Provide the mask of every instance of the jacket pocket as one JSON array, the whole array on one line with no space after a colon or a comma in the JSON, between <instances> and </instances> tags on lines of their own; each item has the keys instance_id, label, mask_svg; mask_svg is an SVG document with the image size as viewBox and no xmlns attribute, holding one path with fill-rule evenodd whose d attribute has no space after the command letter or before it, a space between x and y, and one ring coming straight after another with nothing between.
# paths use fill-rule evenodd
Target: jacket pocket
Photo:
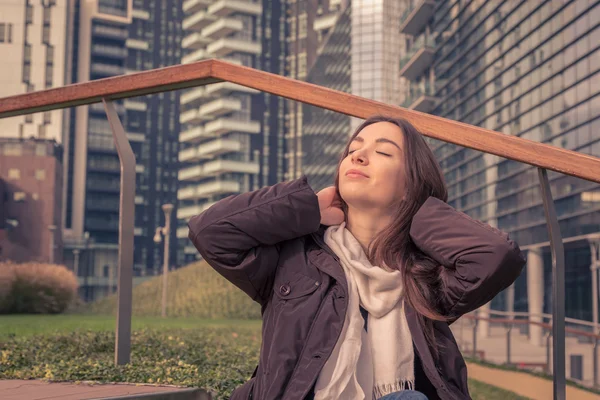
<instances>
[{"instance_id":1,"label":"jacket pocket","mask_svg":"<svg viewBox=\"0 0 600 400\"><path fill-rule=\"evenodd\" d=\"M276 296L281 300L288 300L306 296L316 291L319 287L321 283L317 280L301 274L289 271L281 271L275 278L273 291L274 290Z\"/></svg>"},{"instance_id":2,"label":"jacket pocket","mask_svg":"<svg viewBox=\"0 0 600 400\"><path fill-rule=\"evenodd\" d=\"M254 377L242 385L236 388L232 393L229 400L252 400L252 393L256 378Z\"/></svg>"}]
</instances>

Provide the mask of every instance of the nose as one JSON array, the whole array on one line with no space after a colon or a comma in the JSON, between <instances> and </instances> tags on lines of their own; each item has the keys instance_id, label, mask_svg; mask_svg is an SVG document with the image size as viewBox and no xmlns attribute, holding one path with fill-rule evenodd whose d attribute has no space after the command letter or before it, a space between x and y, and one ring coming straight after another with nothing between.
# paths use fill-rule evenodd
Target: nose
<instances>
[{"instance_id":1,"label":"nose","mask_svg":"<svg viewBox=\"0 0 600 400\"><path fill-rule=\"evenodd\" d=\"M367 165L368 163L368 158L367 158L365 153L361 150L357 150L352 153L352 158L351 156L352 163L360 164L361 165Z\"/></svg>"}]
</instances>

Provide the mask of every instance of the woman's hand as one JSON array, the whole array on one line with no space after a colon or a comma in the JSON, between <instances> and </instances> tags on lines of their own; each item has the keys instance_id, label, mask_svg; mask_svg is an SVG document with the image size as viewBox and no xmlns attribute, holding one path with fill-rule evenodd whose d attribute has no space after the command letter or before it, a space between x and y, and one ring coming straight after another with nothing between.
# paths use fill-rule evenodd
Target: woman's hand
<instances>
[{"instance_id":1,"label":"woman's hand","mask_svg":"<svg viewBox=\"0 0 600 400\"><path fill-rule=\"evenodd\" d=\"M331 186L321 190L317 193L321 219L321 224L328 226L341 224L345 219L344 213L342 210L342 200L337 194L335 186Z\"/></svg>"}]
</instances>

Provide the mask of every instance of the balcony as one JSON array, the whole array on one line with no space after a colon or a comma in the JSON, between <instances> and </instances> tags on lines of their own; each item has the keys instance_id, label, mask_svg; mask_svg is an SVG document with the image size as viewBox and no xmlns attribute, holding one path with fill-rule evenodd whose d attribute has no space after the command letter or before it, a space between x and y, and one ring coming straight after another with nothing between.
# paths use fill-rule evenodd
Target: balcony
<instances>
[{"instance_id":1,"label":"balcony","mask_svg":"<svg viewBox=\"0 0 600 400\"><path fill-rule=\"evenodd\" d=\"M176 233L176 237L179 239L187 239L189 234L189 228L186 226L178 228L177 227ZM178 208L177 213L177 218L180 219L186 219L190 217L180 217L180 213L182 208ZM198 214L192 214L193 215L191 216L196 215Z\"/></svg>"},{"instance_id":2,"label":"balcony","mask_svg":"<svg viewBox=\"0 0 600 400\"><path fill-rule=\"evenodd\" d=\"M213 40L220 39L229 35L235 32L241 31L243 28L243 24L241 20L224 18L212 23L202 30L202 35Z\"/></svg>"},{"instance_id":3,"label":"balcony","mask_svg":"<svg viewBox=\"0 0 600 400\"><path fill-rule=\"evenodd\" d=\"M91 68L92 73L106 77L118 75L123 75L125 72L125 67L120 65L105 64L99 63L92 63Z\"/></svg>"},{"instance_id":4,"label":"balcony","mask_svg":"<svg viewBox=\"0 0 600 400\"><path fill-rule=\"evenodd\" d=\"M195 49L197 50L205 48L212 40L203 36L201 33L195 32L185 37L182 41L182 47L188 49Z\"/></svg>"},{"instance_id":5,"label":"balcony","mask_svg":"<svg viewBox=\"0 0 600 400\"><path fill-rule=\"evenodd\" d=\"M229 82L221 82L219 83L211 84L204 87L205 89L205 94L210 96L217 97L222 97L227 95L232 92L244 93L251 94L257 94L261 92L251 88L244 87L244 86Z\"/></svg>"},{"instance_id":6,"label":"balcony","mask_svg":"<svg viewBox=\"0 0 600 400\"><path fill-rule=\"evenodd\" d=\"M332 28L335 24L338 18L338 14L336 13L333 13L329 14L316 17L313 24L313 29L316 31L326 30Z\"/></svg>"},{"instance_id":7,"label":"balcony","mask_svg":"<svg viewBox=\"0 0 600 400\"><path fill-rule=\"evenodd\" d=\"M435 7L435 0L418 0L413 2L413 6L407 9L401 18L400 25L400 32L409 35L417 35L428 22L432 15Z\"/></svg>"},{"instance_id":8,"label":"balcony","mask_svg":"<svg viewBox=\"0 0 600 400\"><path fill-rule=\"evenodd\" d=\"M192 124L197 124L202 122L206 120L206 118L204 119L200 117L199 112L199 108L194 109L190 110L180 113L180 123L183 124L189 123Z\"/></svg>"},{"instance_id":9,"label":"balcony","mask_svg":"<svg viewBox=\"0 0 600 400\"><path fill-rule=\"evenodd\" d=\"M241 143L235 140L223 139L218 139L213 141L205 143L189 149L184 150L179 153L179 161L183 162L198 161L205 159L210 159L216 156L232 152L237 152L241 150Z\"/></svg>"},{"instance_id":10,"label":"balcony","mask_svg":"<svg viewBox=\"0 0 600 400\"><path fill-rule=\"evenodd\" d=\"M99 44L94 44L92 47L92 54L110 58L123 59L127 57L128 51L124 48L105 45Z\"/></svg>"},{"instance_id":11,"label":"balcony","mask_svg":"<svg viewBox=\"0 0 600 400\"><path fill-rule=\"evenodd\" d=\"M217 195L239 193L241 189L240 183L236 181L215 181L213 182L205 183L182 189L178 193L178 200L189 200L209 198L212 196Z\"/></svg>"},{"instance_id":12,"label":"balcony","mask_svg":"<svg viewBox=\"0 0 600 400\"><path fill-rule=\"evenodd\" d=\"M128 31L125 29L115 27L111 27L103 25L95 25L92 32L96 36L114 39L118 39L123 40L127 39L128 35Z\"/></svg>"},{"instance_id":13,"label":"balcony","mask_svg":"<svg viewBox=\"0 0 600 400\"><path fill-rule=\"evenodd\" d=\"M435 107L437 99L434 95L434 92L428 83L425 85L420 85L417 87L411 89L405 101L402 105L402 107L417 111L428 113L432 111Z\"/></svg>"},{"instance_id":14,"label":"balcony","mask_svg":"<svg viewBox=\"0 0 600 400\"><path fill-rule=\"evenodd\" d=\"M215 16L210 14L205 11L199 11L194 14L184 19L182 23L182 29L185 31L196 31L198 32L217 20Z\"/></svg>"},{"instance_id":15,"label":"balcony","mask_svg":"<svg viewBox=\"0 0 600 400\"><path fill-rule=\"evenodd\" d=\"M180 100L181 104L186 105L192 105L199 100L204 98L206 94L206 87L202 86L200 87L194 88L187 91L181 95Z\"/></svg>"},{"instance_id":16,"label":"balcony","mask_svg":"<svg viewBox=\"0 0 600 400\"><path fill-rule=\"evenodd\" d=\"M145 102L137 100L129 99L125 99L123 104L125 109L127 110L140 111L146 111L147 109L147 105Z\"/></svg>"},{"instance_id":17,"label":"balcony","mask_svg":"<svg viewBox=\"0 0 600 400\"><path fill-rule=\"evenodd\" d=\"M195 143L205 138L209 137L213 137L213 135L207 135L203 126L198 126L185 131L180 133L179 138L180 143Z\"/></svg>"},{"instance_id":18,"label":"balcony","mask_svg":"<svg viewBox=\"0 0 600 400\"><path fill-rule=\"evenodd\" d=\"M230 98L226 99L219 99L211 101L202 105L198 108L186 111L180 114L180 123L184 124L187 123L200 123L232 112L241 110L241 101L236 99Z\"/></svg>"},{"instance_id":19,"label":"balcony","mask_svg":"<svg viewBox=\"0 0 600 400\"><path fill-rule=\"evenodd\" d=\"M424 71L432 65L435 45L432 37L421 36L415 40L410 50L408 51L406 56L401 59L400 64L400 75L410 80L414 80L420 76Z\"/></svg>"},{"instance_id":20,"label":"balcony","mask_svg":"<svg viewBox=\"0 0 600 400\"><path fill-rule=\"evenodd\" d=\"M252 40L244 40L228 38L223 38L211 43L207 47L207 52L217 57L223 57L235 52L256 55L260 55L262 47L260 43Z\"/></svg>"},{"instance_id":21,"label":"balcony","mask_svg":"<svg viewBox=\"0 0 600 400\"><path fill-rule=\"evenodd\" d=\"M182 64L187 64L205 59L208 56L205 49L203 48L192 52L182 57Z\"/></svg>"},{"instance_id":22,"label":"balcony","mask_svg":"<svg viewBox=\"0 0 600 400\"><path fill-rule=\"evenodd\" d=\"M177 217L179 219L187 219L199 214L203 212L210 207L216 203L214 202L208 202L201 205L196 205L180 207L178 208ZM189 231L187 227L181 227L183 228L178 228L177 233L177 238L188 238L188 231Z\"/></svg>"},{"instance_id":23,"label":"balcony","mask_svg":"<svg viewBox=\"0 0 600 400\"><path fill-rule=\"evenodd\" d=\"M207 162L204 164L182 169L178 172L178 179L182 181L196 181L207 178L216 176L222 173L232 172L237 173L257 174L260 168L257 162L248 162L228 160L215 160Z\"/></svg>"},{"instance_id":24,"label":"balcony","mask_svg":"<svg viewBox=\"0 0 600 400\"><path fill-rule=\"evenodd\" d=\"M185 0L182 7L184 14L189 14L204 10L214 1L212 0Z\"/></svg>"},{"instance_id":25,"label":"balcony","mask_svg":"<svg viewBox=\"0 0 600 400\"><path fill-rule=\"evenodd\" d=\"M202 170L203 170L202 166L192 166L194 167L184 168L178 171L178 180L183 181L191 181L198 180L202 178Z\"/></svg>"},{"instance_id":26,"label":"balcony","mask_svg":"<svg viewBox=\"0 0 600 400\"><path fill-rule=\"evenodd\" d=\"M260 133L261 124L256 121L244 121L227 118L219 118L205 124L204 129L206 135L220 136L230 132L238 132L254 134Z\"/></svg>"},{"instance_id":27,"label":"balcony","mask_svg":"<svg viewBox=\"0 0 600 400\"><path fill-rule=\"evenodd\" d=\"M238 0L220 0L208 7L208 13L221 17L225 17L234 13L249 14L247 15L262 16L262 4L258 3L250 3L246 1Z\"/></svg>"},{"instance_id":28,"label":"balcony","mask_svg":"<svg viewBox=\"0 0 600 400\"><path fill-rule=\"evenodd\" d=\"M144 142L146 139L144 134L142 133L138 133L128 132L127 134L127 138L128 138L130 142Z\"/></svg>"},{"instance_id":29,"label":"balcony","mask_svg":"<svg viewBox=\"0 0 600 400\"><path fill-rule=\"evenodd\" d=\"M241 111L242 107L240 100L232 98L224 98L211 101L203 105L199 109L199 113L201 117L206 118L215 118L224 115L228 114L235 111Z\"/></svg>"},{"instance_id":30,"label":"balcony","mask_svg":"<svg viewBox=\"0 0 600 400\"><path fill-rule=\"evenodd\" d=\"M126 40L126 47L129 48L137 50L142 50L146 51L150 49L150 45L148 41L136 39L132 39L130 38Z\"/></svg>"}]
</instances>

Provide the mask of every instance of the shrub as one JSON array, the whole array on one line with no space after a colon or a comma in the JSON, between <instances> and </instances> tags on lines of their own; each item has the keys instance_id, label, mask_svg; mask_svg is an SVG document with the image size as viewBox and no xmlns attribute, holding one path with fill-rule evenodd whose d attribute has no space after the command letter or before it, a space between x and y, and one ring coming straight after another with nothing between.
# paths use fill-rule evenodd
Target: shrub
<instances>
[{"instance_id":1,"label":"shrub","mask_svg":"<svg viewBox=\"0 0 600 400\"><path fill-rule=\"evenodd\" d=\"M205 262L198 262L182 268L169 272L168 278L167 315L171 317L191 317L207 319L261 319L260 306L239 289L220 275ZM157 276L133 288L133 316L160 316L161 312L162 288L162 276ZM117 295L110 295L92 304L80 312L104 315L115 314L117 304Z\"/></svg>"},{"instance_id":2,"label":"shrub","mask_svg":"<svg viewBox=\"0 0 600 400\"><path fill-rule=\"evenodd\" d=\"M9 263L0 263L0 313L62 313L76 299L78 286L76 276L64 266L59 265L36 263L25 263L21 264Z\"/></svg>"}]
</instances>

